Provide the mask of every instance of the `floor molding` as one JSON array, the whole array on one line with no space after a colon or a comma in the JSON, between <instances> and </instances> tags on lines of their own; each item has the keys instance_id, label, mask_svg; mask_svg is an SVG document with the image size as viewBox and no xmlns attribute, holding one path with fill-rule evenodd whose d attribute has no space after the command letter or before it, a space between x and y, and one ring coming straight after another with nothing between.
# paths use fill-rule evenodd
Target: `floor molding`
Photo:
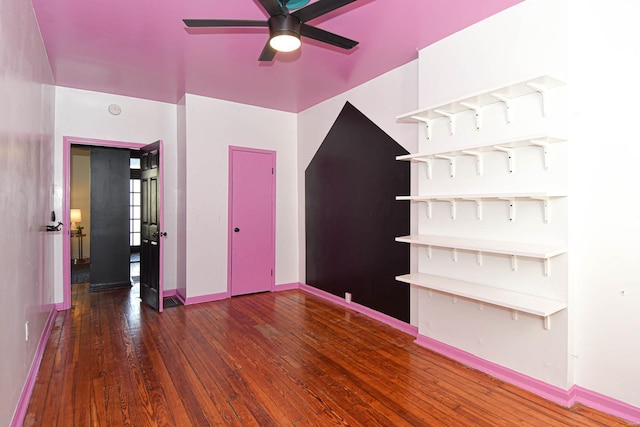
<instances>
[{"instance_id":1,"label":"floor molding","mask_svg":"<svg viewBox=\"0 0 640 427\"><path fill-rule=\"evenodd\" d=\"M11 427L18 427L23 425L25 416L36 380L46 345L50 336L57 313L56 305L52 305L44 327L26 379L11 423Z\"/></svg>"}]
</instances>

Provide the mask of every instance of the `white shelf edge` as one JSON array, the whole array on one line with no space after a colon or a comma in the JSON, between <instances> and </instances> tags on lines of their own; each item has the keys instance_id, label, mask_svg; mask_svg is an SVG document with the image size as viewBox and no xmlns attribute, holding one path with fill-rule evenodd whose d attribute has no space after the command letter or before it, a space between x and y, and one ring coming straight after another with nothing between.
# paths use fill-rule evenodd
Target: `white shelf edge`
<instances>
[{"instance_id":1,"label":"white shelf edge","mask_svg":"<svg viewBox=\"0 0 640 427\"><path fill-rule=\"evenodd\" d=\"M454 150L427 152L428 153L419 153L396 156L396 160L403 161L408 161L423 162L439 158L438 156L467 156L471 154L465 153L465 151L480 151L484 152L499 151L496 147L517 148L533 146L537 146L541 143L557 143L567 141L567 138L559 136L551 136L546 134L495 142L485 143L465 147L457 148Z\"/></svg>"},{"instance_id":2,"label":"white shelf edge","mask_svg":"<svg viewBox=\"0 0 640 427\"><path fill-rule=\"evenodd\" d=\"M401 201L413 201L417 202L424 201L444 201L452 199L461 200L492 199L536 199L567 197L567 194L561 193L535 192L527 193L506 193L454 194L437 194L396 196L396 200Z\"/></svg>"},{"instance_id":3,"label":"white shelf edge","mask_svg":"<svg viewBox=\"0 0 640 427\"><path fill-rule=\"evenodd\" d=\"M477 301L543 317L547 317L567 308L567 304L563 302L479 284L438 276L421 273L396 276L396 280L420 287L470 299Z\"/></svg>"},{"instance_id":4,"label":"white shelf edge","mask_svg":"<svg viewBox=\"0 0 640 427\"><path fill-rule=\"evenodd\" d=\"M439 247L497 254L528 257L530 258L547 259L560 255L567 252L566 247L552 244L529 243L521 242L509 242L480 239L472 239L447 236L425 235L408 235L394 238L396 241L400 242L425 246Z\"/></svg>"},{"instance_id":5,"label":"white shelf edge","mask_svg":"<svg viewBox=\"0 0 640 427\"><path fill-rule=\"evenodd\" d=\"M564 84L563 81L547 75L543 75L505 86L479 92L473 95L455 100L448 103L440 104L425 108L418 109L395 117L400 122L419 123L425 120L431 120L449 116L464 111L468 111L473 110L468 106L462 105L465 104L481 107L495 103L502 102L500 98L513 98L553 88Z\"/></svg>"}]
</instances>

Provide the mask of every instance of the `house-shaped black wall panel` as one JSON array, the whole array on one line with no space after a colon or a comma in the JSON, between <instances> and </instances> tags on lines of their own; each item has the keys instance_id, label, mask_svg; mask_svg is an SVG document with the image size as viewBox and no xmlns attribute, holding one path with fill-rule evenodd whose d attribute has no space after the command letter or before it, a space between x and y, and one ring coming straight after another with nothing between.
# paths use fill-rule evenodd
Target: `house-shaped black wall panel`
<instances>
[{"instance_id":1,"label":"house-shaped black wall panel","mask_svg":"<svg viewBox=\"0 0 640 427\"><path fill-rule=\"evenodd\" d=\"M343 298L346 292L352 293L352 301L409 323L409 286L395 280L395 276L409 272L409 249L407 245L395 242L394 237L409 234L409 203L395 201L395 195L410 194L410 172L408 163L396 161L394 157L408 152L351 104L347 102L305 172L306 222L306 284Z\"/></svg>"}]
</instances>

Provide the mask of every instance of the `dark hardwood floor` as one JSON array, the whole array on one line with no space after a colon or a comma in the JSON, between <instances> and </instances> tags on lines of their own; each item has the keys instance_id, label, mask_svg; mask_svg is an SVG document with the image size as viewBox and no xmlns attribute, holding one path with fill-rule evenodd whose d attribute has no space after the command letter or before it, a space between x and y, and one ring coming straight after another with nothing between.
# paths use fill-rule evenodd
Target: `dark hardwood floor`
<instances>
[{"instance_id":1,"label":"dark hardwood floor","mask_svg":"<svg viewBox=\"0 0 640 427\"><path fill-rule=\"evenodd\" d=\"M73 309L58 314L48 342L24 423L28 426L197 426L220 425L253 426L325 426L329 425L406 426L615 426L629 423L578 404L569 410L518 388L461 365L414 344L412 337L366 317L300 291L257 294L211 303L170 308L160 315L139 302L137 288L88 293L85 285L73 285Z\"/></svg>"}]
</instances>

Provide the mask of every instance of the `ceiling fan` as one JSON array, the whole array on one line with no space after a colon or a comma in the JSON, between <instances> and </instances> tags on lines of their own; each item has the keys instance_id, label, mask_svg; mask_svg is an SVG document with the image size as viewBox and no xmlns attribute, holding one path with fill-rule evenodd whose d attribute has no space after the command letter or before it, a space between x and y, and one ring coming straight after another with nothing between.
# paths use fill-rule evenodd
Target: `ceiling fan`
<instances>
[{"instance_id":1,"label":"ceiling fan","mask_svg":"<svg viewBox=\"0 0 640 427\"><path fill-rule=\"evenodd\" d=\"M300 35L347 50L356 46L358 42L307 24L307 22L357 0L321 0L298 9L291 13L287 7L288 0L258 0L269 16L267 21L251 20L217 19L184 19L183 21L187 27L268 27L270 36L260 56L259 61L272 61L278 51L283 52L293 51L300 47ZM294 0L291 3L307 3Z\"/></svg>"}]
</instances>

